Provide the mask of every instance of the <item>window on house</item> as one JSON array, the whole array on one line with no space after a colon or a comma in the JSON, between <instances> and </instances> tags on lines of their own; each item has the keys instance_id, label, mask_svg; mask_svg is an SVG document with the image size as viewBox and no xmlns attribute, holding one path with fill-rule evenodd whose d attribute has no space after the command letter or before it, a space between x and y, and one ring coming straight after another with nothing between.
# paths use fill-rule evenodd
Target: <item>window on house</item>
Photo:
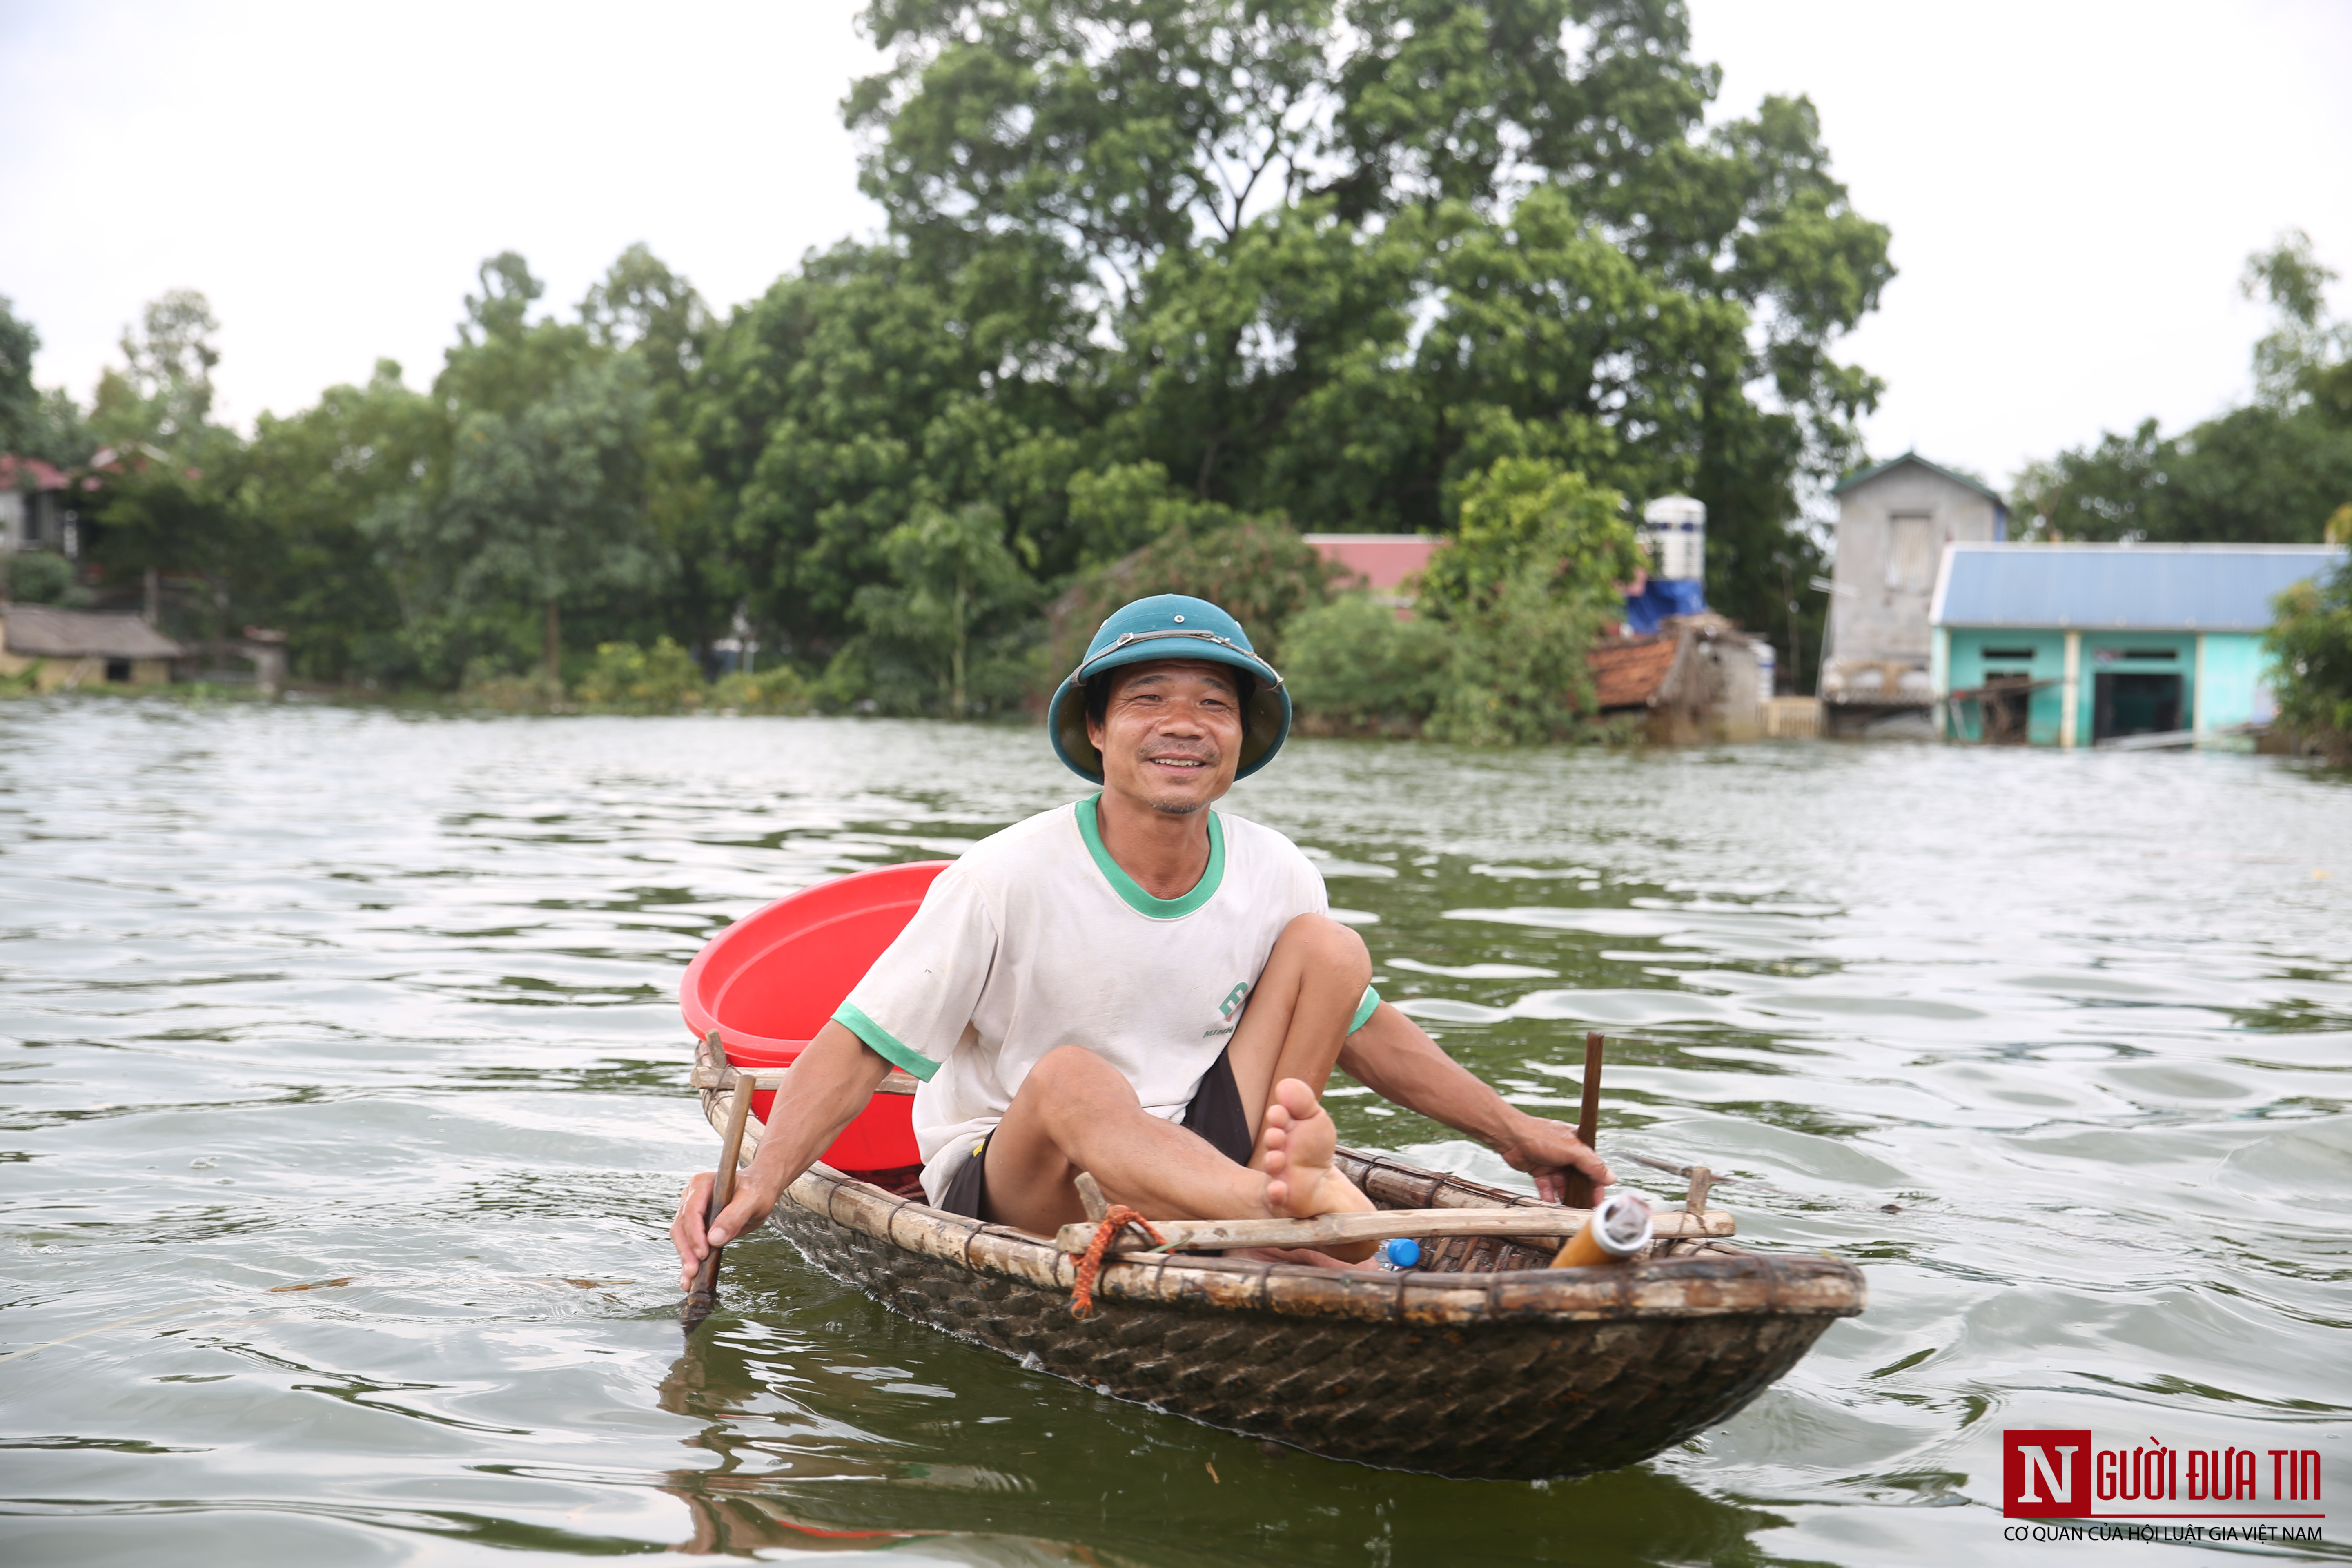
<instances>
[{"instance_id":1,"label":"window on house","mask_svg":"<svg viewBox=\"0 0 2352 1568\"><path fill-rule=\"evenodd\" d=\"M2006 647L2002 648L1986 647L1981 656L1987 660L2031 662L2035 656L2035 650L2030 647L2022 648Z\"/></svg>"},{"instance_id":2,"label":"window on house","mask_svg":"<svg viewBox=\"0 0 2352 1568\"><path fill-rule=\"evenodd\" d=\"M2124 651L2122 657L2127 659L2172 660L2177 659L2177 650L2168 648L2134 648Z\"/></svg>"},{"instance_id":3,"label":"window on house","mask_svg":"<svg viewBox=\"0 0 2352 1568\"><path fill-rule=\"evenodd\" d=\"M1891 592L1925 594L1932 588L1937 552L1932 516L1923 513L1895 513L1891 515L1885 586Z\"/></svg>"},{"instance_id":4,"label":"window on house","mask_svg":"<svg viewBox=\"0 0 2352 1568\"><path fill-rule=\"evenodd\" d=\"M105 662L105 680L110 683L128 683L131 678L131 661L124 658L110 658Z\"/></svg>"}]
</instances>

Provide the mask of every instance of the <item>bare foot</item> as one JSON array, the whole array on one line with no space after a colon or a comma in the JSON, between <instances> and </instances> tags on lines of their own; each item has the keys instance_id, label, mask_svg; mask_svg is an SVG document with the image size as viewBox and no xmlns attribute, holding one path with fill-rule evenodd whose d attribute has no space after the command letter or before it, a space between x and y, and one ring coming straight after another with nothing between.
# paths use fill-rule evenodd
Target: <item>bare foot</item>
<instances>
[{"instance_id":1,"label":"bare foot","mask_svg":"<svg viewBox=\"0 0 2352 1568\"><path fill-rule=\"evenodd\" d=\"M1275 1215L1301 1218L1328 1213L1370 1211L1372 1203L1332 1166L1336 1142L1336 1127L1309 1087L1300 1079L1287 1079L1276 1084L1261 1134L1259 1156L1252 1162L1269 1176L1265 1199Z\"/></svg>"}]
</instances>

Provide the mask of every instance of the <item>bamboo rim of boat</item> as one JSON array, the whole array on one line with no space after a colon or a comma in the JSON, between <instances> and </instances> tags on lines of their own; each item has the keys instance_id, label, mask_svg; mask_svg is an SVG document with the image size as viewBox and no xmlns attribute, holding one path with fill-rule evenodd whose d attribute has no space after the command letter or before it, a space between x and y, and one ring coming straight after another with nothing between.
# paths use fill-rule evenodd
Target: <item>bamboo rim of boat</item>
<instances>
[{"instance_id":1,"label":"bamboo rim of boat","mask_svg":"<svg viewBox=\"0 0 2352 1568\"><path fill-rule=\"evenodd\" d=\"M1329 1319L1444 1325L1546 1320L1563 1322L1748 1316L1843 1317L1862 1311L1866 1292L1859 1269L1832 1257L1759 1254L1710 1240L1662 1244L1664 1253L1626 1265L1580 1268L1510 1268L1476 1272L1372 1271L1194 1254L1112 1255L1093 1289L1097 1302L1205 1306ZM1077 1261L1047 1237L940 1211L819 1163L793 1182L780 1201L844 1228L966 1270L1066 1292L1076 1286ZM1545 1212L1529 1235L1558 1236L1557 1205L1380 1155L1341 1149L1339 1166L1383 1208L1525 1208ZM699 1089L707 1118L723 1131L727 1096L717 1087ZM744 1130L741 1159L751 1160L763 1128L755 1119ZM705 1043L698 1051L698 1068L723 1068Z\"/></svg>"}]
</instances>

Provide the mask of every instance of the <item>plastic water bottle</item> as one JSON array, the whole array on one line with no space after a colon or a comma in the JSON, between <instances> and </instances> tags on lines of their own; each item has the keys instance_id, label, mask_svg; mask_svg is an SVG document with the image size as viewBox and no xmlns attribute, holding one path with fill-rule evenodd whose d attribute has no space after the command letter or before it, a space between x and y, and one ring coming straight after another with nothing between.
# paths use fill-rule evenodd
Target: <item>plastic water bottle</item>
<instances>
[{"instance_id":1,"label":"plastic water bottle","mask_svg":"<svg viewBox=\"0 0 2352 1568\"><path fill-rule=\"evenodd\" d=\"M1417 1267L1421 1259L1421 1246L1417 1240L1410 1238L1392 1238L1383 1242L1378 1255L1378 1262L1383 1269L1397 1271L1410 1270Z\"/></svg>"}]
</instances>

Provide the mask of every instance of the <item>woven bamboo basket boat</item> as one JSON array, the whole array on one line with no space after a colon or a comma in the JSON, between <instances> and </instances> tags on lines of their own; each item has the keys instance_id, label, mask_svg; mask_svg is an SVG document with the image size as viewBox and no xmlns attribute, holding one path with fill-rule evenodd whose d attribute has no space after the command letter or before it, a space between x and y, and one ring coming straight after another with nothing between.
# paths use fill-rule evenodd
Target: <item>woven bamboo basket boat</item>
<instances>
[{"instance_id":1,"label":"woven bamboo basket boat","mask_svg":"<svg viewBox=\"0 0 2352 1568\"><path fill-rule=\"evenodd\" d=\"M1453 1237L1425 1247L1421 1268L1384 1273L1177 1253L1107 1261L1086 1317L1072 1312L1076 1261L1045 1237L945 1213L907 1194L906 1172L877 1173L900 1192L817 1164L791 1186L769 1223L814 1265L902 1314L1103 1394L1336 1458L1457 1477L1530 1479L1578 1475L1634 1463L1729 1418L1795 1364L1834 1320L1861 1312L1865 1290L1858 1269L1836 1258L1758 1255L1710 1238L1658 1241L1643 1258L1619 1267L1549 1269L1559 1211L1536 1199L1343 1149L1339 1164L1382 1209L1528 1208L1531 1237ZM704 1043L696 1075L713 1127L726 1123L725 1067ZM746 1128L743 1159L757 1146L757 1121ZM1710 1233L1728 1231L1728 1216L1708 1215Z\"/></svg>"}]
</instances>

